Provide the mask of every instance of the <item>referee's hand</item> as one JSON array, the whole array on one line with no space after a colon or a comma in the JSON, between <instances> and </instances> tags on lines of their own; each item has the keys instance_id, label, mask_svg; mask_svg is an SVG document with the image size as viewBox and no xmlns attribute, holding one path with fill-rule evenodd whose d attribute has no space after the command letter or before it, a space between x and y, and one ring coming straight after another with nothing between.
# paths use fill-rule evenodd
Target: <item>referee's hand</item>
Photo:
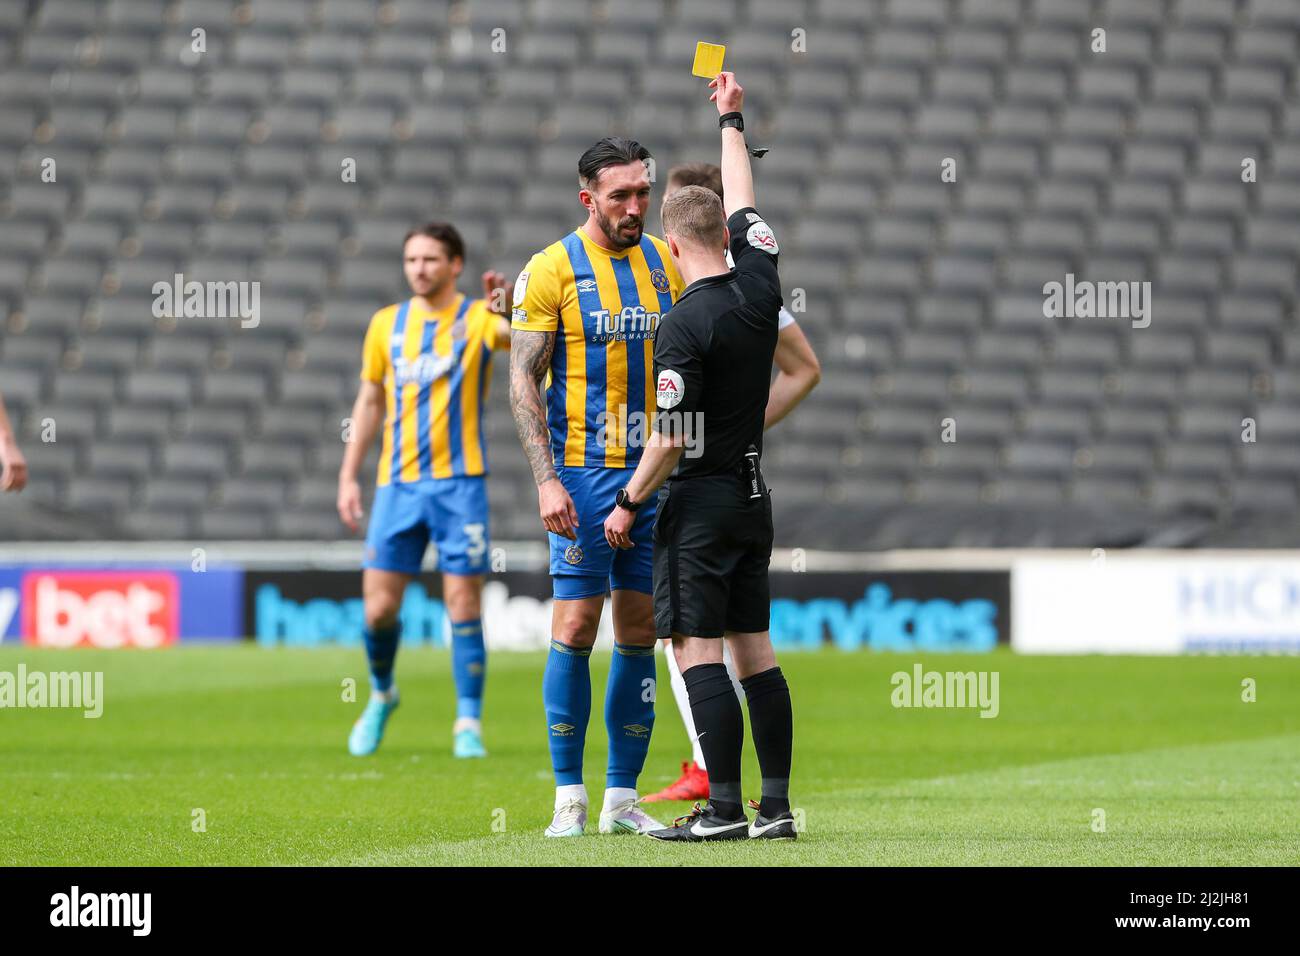
<instances>
[{"instance_id":1,"label":"referee's hand","mask_svg":"<svg viewBox=\"0 0 1300 956\"><path fill-rule=\"evenodd\" d=\"M722 72L708 84L715 92L709 97L717 106L720 116L730 112L742 112L744 90L736 80L733 72Z\"/></svg>"},{"instance_id":2,"label":"referee's hand","mask_svg":"<svg viewBox=\"0 0 1300 956\"><path fill-rule=\"evenodd\" d=\"M614 549L633 549L634 545L630 537L630 532L635 520L635 513L616 505L604 523L604 531L607 542Z\"/></svg>"},{"instance_id":3,"label":"referee's hand","mask_svg":"<svg viewBox=\"0 0 1300 956\"><path fill-rule=\"evenodd\" d=\"M569 494L557 477L543 482L538 488L539 510L544 526L548 531L576 541L576 528L579 524L576 508Z\"/></svg>"}]
</instances>

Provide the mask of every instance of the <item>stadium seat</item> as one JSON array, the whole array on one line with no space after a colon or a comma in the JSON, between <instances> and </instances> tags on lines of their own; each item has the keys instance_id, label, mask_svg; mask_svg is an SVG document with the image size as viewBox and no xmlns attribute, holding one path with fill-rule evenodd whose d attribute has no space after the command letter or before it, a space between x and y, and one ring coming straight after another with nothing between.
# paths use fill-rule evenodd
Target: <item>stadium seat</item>
<instances>
[{"instance_id":1,"label":"stadium seat","mask_svg":"<svg viewBox=\"0 0 1300 956\"><path fill-rule=\"evenodd\" d=\"M62 506L102 506L125 534L339 537L332 476L307 478L306 468L337 467L339 425L354 397L361 339L374 310L405 295L396 246L413 221L451 218L468 240L468 275L490 264L509 272L582 220L574 182L578 153L612 128L634 131L663 163L713 156L717 134L687 68L695 39L724 42L748 89L768 155L756 168L761 206L779 231L784 289L808 297L801 323L823 359L824 380L808 400L799 436L774 437L769 453L787 505L806 520L828 500L975 509L1029 505L1162 510L1297 506L1286 453L1239 447L1243 417L1293 445L1300 392L1294 312L1300 197L1300 118L1294 74L1295 5L1285 0L1080 5L1072 0L953 0L675 3L435 2L112 0L90 11L56 3L0 21L0 162L19 174L0 181L0 302L9 316L0 350L0 381L27 435L47 402L70 441L41 493ZM262 324L250 335L231 322L154 317L152 286L176 273L262 281ZM1043 317L1043 286L1072 272L1080 279L1153 281L1153 326ZM484 422L501 482L531 489L506 406L495 401ZM496 498L497 533L532 538L537 520L504 504ZM57 186L27 180L38 147L59 158ZM1105 63L1087 49L1094 18L1109 30ZM189 52L189 23L209 32L202 63ZM955 417L963 441L937 443L938 419ZM630 65L652 58L667 66L624 83ZM793 28L806 28L815 59L791 50ZM1240 183L1242 157L1258 160L1259 183ZM494 27L506 26L507 58L488 48ZM74 478L67 463L88 466L103 485ZM955 159L957 182L940 182L940 164ZM339 176L350 159L358 181Z\"/></svg>"}]
</instances>

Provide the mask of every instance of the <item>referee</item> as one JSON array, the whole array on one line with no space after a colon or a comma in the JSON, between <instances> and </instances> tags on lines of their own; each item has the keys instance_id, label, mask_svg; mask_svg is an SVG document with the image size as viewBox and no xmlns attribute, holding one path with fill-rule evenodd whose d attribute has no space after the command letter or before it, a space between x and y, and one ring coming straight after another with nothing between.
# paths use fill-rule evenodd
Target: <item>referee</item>
<instances>
[{"instance_id":1,"label":"referee","mask_svg":"<svg viewBox=\"0 0 1300 956\"><path fill-rule=\"evenodd\" d=\"M787 797L792 745L792 714L788 686L776 661L768 633L770 602L768 575L773 536L771 505L760 467L765 412L782 303L775 236L756 210L741 110L743 91L731 73L721 73L710 85L721 116L723 201L703 186L685 186L665 201L662 212L664 239L687 286L659 327L654 352L658 412L650 442L629 484L618 493L604 530L612 547L632 547L629 535L637 510L665 480L654 530L654 601L657 638L671 638L708 770L710 800L671 826L648 834L659 839L693 842L752 838L794 839L796 835ZM744 718L723 661L722 638L726 639L746 696L762 778L762 798L752 824L745 815L740 785ZM729 247L736 267L728 270L725 256Z\"/></svg>"}]
</instances>

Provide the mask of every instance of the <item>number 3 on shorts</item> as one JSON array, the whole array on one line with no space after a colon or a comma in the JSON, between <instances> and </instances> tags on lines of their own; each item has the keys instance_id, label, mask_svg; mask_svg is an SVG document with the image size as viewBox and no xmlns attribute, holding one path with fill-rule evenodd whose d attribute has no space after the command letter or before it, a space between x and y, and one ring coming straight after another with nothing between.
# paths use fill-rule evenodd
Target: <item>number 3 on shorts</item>
<instances>
[{"instance_id":1,"label":"number 3 on shorts","mask_svg":"<svg viewBox=\"0 0 1300 956\"><path fill-rule=\"evenodd\" d=\"M462 528L464 534L470 543L466 553L471 563L479 564L486 550L485 527L484 523L466 523Z\"/></svg>"}]
</instances>

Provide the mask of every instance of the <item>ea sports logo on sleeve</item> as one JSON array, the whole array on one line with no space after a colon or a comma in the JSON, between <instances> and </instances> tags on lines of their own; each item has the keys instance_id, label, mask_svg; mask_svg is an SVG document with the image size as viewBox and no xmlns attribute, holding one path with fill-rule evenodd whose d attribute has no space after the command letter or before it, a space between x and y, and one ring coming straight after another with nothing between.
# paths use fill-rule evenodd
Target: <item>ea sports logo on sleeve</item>
<instances>
[{"instance_id":1,"label":"ea sports logo on sleeve","mask_svg":"<svg viewBox=\"0 0 1300 956\"><path fill-rule=\"evenodd\" d=\"M684 397L684 383L682 377L673 370L667 369L660 372L657 382L657 404L659 408L670 409L678 405Z\"/></svg>"},{"instance_id":2,"label":"ea sports logo on sleeve","mask_svg":"<svg viewBox=\"0 0 1300 956\"><path fill-rule=\"evenodd\" d=\"M179 632L179 588L175 574L164 571L49 571L30 571L23 578L22 629L26 642L47 647L88 646L102 648L136 647L153 648L176 642Z\"/></svg>"}]
</instances>

